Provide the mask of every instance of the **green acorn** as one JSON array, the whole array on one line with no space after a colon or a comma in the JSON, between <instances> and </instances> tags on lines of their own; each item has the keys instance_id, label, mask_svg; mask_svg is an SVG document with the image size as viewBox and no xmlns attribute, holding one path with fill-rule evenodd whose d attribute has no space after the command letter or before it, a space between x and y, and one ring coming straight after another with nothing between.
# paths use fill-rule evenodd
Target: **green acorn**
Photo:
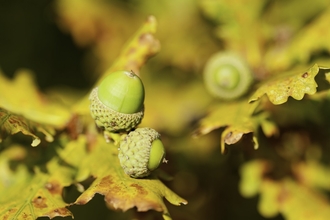
<instances>
[{"instance_id":1,"label":"green acorn","mask_svg":"<svg viewBox=\"0 0 330 220\"><path fill-rule=\"evenodd\" d=\"M125 173L131 177L136 178L140 178L148 176L153 170L157 169L160 163L166 163L167 161L165 158L165 149L160 139L160 134L152 128L138 128L134 131L131 131L120 144L118 157L121 165L123 168Z\"/></svg>"},{"instance_id":2,"label":"green acorn","mask_svg":"<svg viewBox=\"0 0 330 220\"><path fill-rule=\"evenodd\" d=\"M91 114L97 126L109 132L114 132L129 131L137 126L142 120L144 113L144 99L145 93L143 84L140 78L132 72L124 71L117 71L109 75L100 83L99 87L94 88L91 93L89 98L91 102L90 107Z\"/></svg>"}]
</instances>

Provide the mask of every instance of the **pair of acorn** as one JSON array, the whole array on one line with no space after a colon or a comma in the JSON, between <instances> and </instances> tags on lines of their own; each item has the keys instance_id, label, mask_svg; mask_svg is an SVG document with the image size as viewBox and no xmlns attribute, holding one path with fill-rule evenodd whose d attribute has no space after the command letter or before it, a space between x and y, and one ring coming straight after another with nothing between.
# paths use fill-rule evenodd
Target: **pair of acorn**
<instances>
[{"instance_id":1,"label":"pair of acorn","mask_svg":"<svg viewBox=\"0 0 330 220\"><path fill-rule=\"evenodd\" d=\"M119 151L118 155L120 163L125 173L131 177L136 178L146 177L162 163L167 162L165 158L165 149L160 139L160 134L155 130L151 128L135 128L140 123L144 114L144 98L145 94L143 82L133 71L118 71L110 74L102 80L99 86L93 89L90 95L90 108L91 114L97 126L107 132L114 133L128 133L123 140L120 141Z\"/></svg>"}]
</instances>

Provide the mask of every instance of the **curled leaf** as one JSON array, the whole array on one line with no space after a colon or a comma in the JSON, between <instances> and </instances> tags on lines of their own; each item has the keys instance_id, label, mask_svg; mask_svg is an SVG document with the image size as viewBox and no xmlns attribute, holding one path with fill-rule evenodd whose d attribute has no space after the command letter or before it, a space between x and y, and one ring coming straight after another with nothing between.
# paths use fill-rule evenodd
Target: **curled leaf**
<instances>
[{"instance_id":1,"label":"curled leaf","mask_svg":"<svg viewBox=\"0 0 330 220\"><path fill-rule=\"evenodd\" d=\"M230 145L234 144L241 140L242 136L249 133L253 133L252 141L256 150L259 146L257 138L257 134L259 126L262 125L265 129L267 135L272 135L277 133L277 128L272 122L270 127L269 124L265 124L268 119L266 114L261 113L254 115L254 112L257 106L258 105L253 104L249 104L245 99L240 101L231 102L229 103L227 102L216 105L212 111L204 118L200 121L200 125L198 129L193 133L195 137L206 134L218 128L225 127L225 129L222 133L221 138L221 152L225 152L225 144Z\"/></svg>"},{"instance_id":2,"label":"curled leaf","mask_svg":"<svg viewBox=\"0 0 330 220\"><path fill-rule=\"evenodd\" d=\"M14 114L2 108L0 108L0 143L6 136L15 134L21 132L25 135L30 136L34 139L33 140L31 144L34 147L40 144L41 141L39 136L37 136L37 132L41 132L45 135L45 139L49 142L53 142L53 135L55 134L55 130L50 126L46 126L27 119L20 115Z\"/></svg>"}]
</instances>

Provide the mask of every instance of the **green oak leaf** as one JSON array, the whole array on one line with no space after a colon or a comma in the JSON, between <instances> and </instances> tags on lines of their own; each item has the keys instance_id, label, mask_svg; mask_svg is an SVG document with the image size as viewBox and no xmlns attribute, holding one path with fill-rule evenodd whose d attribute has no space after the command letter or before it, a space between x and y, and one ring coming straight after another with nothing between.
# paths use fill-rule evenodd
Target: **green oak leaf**
<instances>
[{"instance_id":1,"label":"green oak leaf","mask_svg":"<svg viewBox=\"0 0 330 220\"><path fill-rule=\"evenodd\" d=\"M250 103L255 101L261 98L266 93L271 102L276 105L282 104L287 102L289 96L297 100L303 99L304 95L307 94L312 95L316 93L318 84L315 81L315 77L318 73L320 69L318 65L316 64L307 71L305 72L291 72L278 75L262 83L260 87L256 90L249 100Z\"/></svg>"},{"instance_id":2,"label":"green oak leaf","mask_svg":"<svg viewBox=\"0 0 330 220\"><path fill-rule=\"evenodd\" d=\"M35 151L31 156L30 154L33 148L25 148L24 146L16 145L10 145L1 153L0 158L1 169L0 182L0 219L15 219L19 220L28 219L36 219L39 217L46 217L53 218L57 216L72 216L71 212L66 208L67 203L63 201L62 195L63 187L70 185L72 181L72 177L75 171L75 170L60 163L60 159L56 156L49 160L46 165L46 171L42 171L41 166L32 166L33 170L28 169L25 163L34 155L35 157ZM16 164L13 169L12 164Z\"/></svg>"}]
</instances>

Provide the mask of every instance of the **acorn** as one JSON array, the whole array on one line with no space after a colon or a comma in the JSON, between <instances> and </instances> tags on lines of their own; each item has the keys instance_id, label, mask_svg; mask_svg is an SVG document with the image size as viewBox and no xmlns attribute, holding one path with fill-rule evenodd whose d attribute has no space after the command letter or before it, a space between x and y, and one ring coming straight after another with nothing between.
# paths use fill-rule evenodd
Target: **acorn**
<instances>
[{"instance_id":1,"label":"acorn","mask_svg":"<svg viewBox=\"0 0 330 220\"><path fill-rule=\"evenodd\" d=\"M160 138L160 134L152 128L137 128L136 130L132 131L121 141L118 155L120 163L126 174L133 178L142 178L148 176L154 170L158 168L161 163L166 163L167 161L165 158L165 149Z\"/></svg>"},{"instance_id":2,"label":"acorn","mask_svg":"<svg viewBox=\"0 0 330 220\"><path fill-rule=\"evenodd\" d=\"M246 62L238 55L234 53L230 52L220 52L213 55L207 62L204 69L204 80L207 90L214 96L220 99L226 100L230 100L238 98L242 96L247 92L253 81L253 75Z\"/></svg>"},{"instance_id":3,"label":"acorn","mask_svg":"<svg viewBox=\"0 0 330 220\"><path fill-rule=\"evenodd\" d=\"M140 78L132 72L124 71L118 71L108 75L108 76L103 79L99 86L93 89L90 95L90 111L93 119L98 127L108 132L126 132L136 127L142 120L144 113L144 99L145 95L144 86Z\"/></svg>"}]
</instances>

